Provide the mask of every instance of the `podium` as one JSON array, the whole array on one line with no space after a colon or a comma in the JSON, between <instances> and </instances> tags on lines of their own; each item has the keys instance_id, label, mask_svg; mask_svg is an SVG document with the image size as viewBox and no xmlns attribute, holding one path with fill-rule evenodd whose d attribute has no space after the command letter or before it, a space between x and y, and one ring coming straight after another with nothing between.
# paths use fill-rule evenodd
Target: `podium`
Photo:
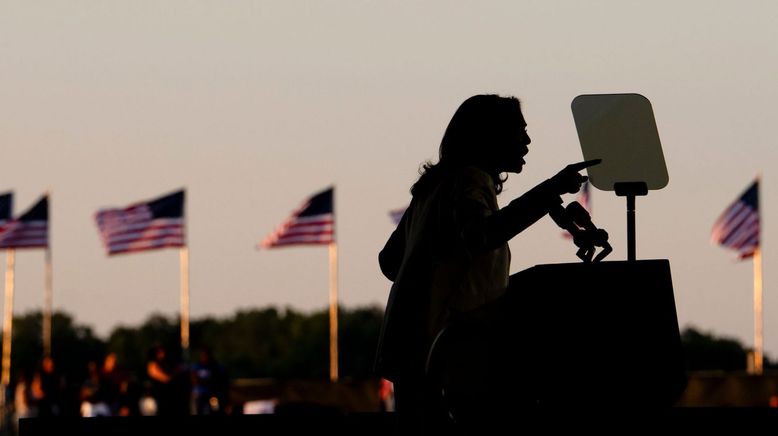
<instances>
[{"instance_id":1,"label":"podium","mask_svg":"<svg viewBox=\"0 0 778 436\"><path fill-rule=\"evenodd\" d=\"M431 380L441 388L445 405L452 416L502 414L524 407L546 406L566 408L644 408L672 406L686 387L686 376L668 260L634 261L539 265L513 275L506 295L450 325L438 338L432 348L428 368Z\"/></svg>"}]
</instances>

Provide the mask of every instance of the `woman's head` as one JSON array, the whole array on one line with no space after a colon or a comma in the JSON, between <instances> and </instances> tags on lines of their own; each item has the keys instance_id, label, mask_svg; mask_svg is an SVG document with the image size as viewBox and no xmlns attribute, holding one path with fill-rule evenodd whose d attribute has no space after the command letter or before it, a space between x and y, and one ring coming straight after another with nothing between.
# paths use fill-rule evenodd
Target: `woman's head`
<instances>
[{"instance_id":1,"label":"woman's head","mask_svg":"<svg viewBox=\"0 0 778 436\"><path fill-rule=\"evenodd\" d=\"M514 97L503 97L496 95L477 95L464 100L450 121L440 145L440 164L456 166L477 166L488 172L520 172L524 162L522 158L528 151L530 140L526 132L526 123L522 114L519 100Z\"/></svg>"},{"instance_id":2,"label":"woman's head","mask_svg":"<svg viewBox=\"0 0 778 436\"><path fill-rule=\"evenodd\" d=\"M465 100L456 111L449 123L442 140L439 151L439 160L437 164L428 163L423 166L422 177L413 188L412 192L427 183L418 183L426 180L424 176L468 166L478 167L492 175L499 193L505 179L500 177L501 173L510 172L519 173L524 165L523 156L527 154L529 145L531 141L526 131L526 123L522 114L519 100L514 97L503 97L496 95L476 95Z\"/></svg>"}]
</instances>

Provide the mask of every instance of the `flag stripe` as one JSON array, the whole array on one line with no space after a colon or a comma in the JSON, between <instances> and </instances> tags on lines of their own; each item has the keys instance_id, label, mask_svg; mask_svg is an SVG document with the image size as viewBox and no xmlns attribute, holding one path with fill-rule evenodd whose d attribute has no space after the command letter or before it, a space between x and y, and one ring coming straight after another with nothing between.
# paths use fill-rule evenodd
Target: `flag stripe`
<instances>
[{"instance_id":1,"label":"flag stripe","mask_svg":"<svg viewBox=\"0 0 778 436\"><path fill-rule=\"evenodd\" d=\"M135 241L169 237L170 236L184 237L184 233L183 228L177 227L178 228L149 229L142 232L125 233L118 235L113 235L106 239L110 245L116 244L120 244Z\"/></svg>"},{"instance_id":2,"label":"flag stripe","mask_svg":"<svg viewBox=\"0 0 778 436\"><path fill-rule=\"evenodd\" d=\"M174 247L180 247L185 245L185 240L180 237L176 238L158 238L151 240L140 240L125 244L116 244L112 246L112 250L110 254L119 254L123 253L143 251L152 249Z\"/></svg>"},{"instance_id":3,"label":"flag stripe","mask_svg":"<svg viewBox=\"0 0 778 436\"><path fill-rule=\"evenodd\" d=\"M304 236L300 236L284 238L280 238L274 242L274 246L280 246L287 245L300 244L319 243L324 244L332 242L331 238L323 236L309 235Z\"/></svg>"},{"instance_id":4,"label":"flag stripe","mask_svg":"<svg viewBox=\"0 0 778 436\"><path fill-rule=\"evenodd\" d=\"M132 234L148 230L172 228L181 228L184 223L183 219L172 220L168 219L156 219L154 220L150 220L144 223L139 223L122 226L104 226L101 232L101 234L108 236L119 236L127 234Z\"/></svg>"},{"instance_id":5,"label":"flag stripe","mask_svg":"<svg viewBox=\"0 0 778 436\"><path fill-rule=\"evenodd\" d=\"M319 232L315 231L300 231L296 232L288 232L282 235L278 235L279 240L286 238L297 237L314 236L331 237L334 233L331 231L323 231Z\"/></svg>"},{"instance_id":6,"label":"flag stripe","mask_svg":"<svg viewBox=\"0 0 778 436\"><path fill-rule=\"evenodd\" d=\"M295 217L294 220L295 223L303 224L310 223L315 223L319 222L324 223L331 223L333 219L334 215L330 213L328 214L324 214L308 216L303 216Z\"/></svg>"},{"instance_id":7,"label":"flag stripe","mask_svg":"<svg viewBox=\"0 0 778 436\"><path fill-rule=\"evenodd\" d=\"M48 240L46 237L26 237L24 238L18 238L8 239L3 246L18 248L21 247L46 247Z\"/></svg>"}]
</instances>

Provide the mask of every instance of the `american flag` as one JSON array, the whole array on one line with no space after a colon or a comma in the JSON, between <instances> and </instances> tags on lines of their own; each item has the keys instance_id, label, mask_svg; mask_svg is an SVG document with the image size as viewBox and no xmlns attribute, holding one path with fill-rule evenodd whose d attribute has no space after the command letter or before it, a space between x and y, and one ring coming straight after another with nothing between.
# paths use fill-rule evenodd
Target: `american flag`
<instances>
[{"instance_id":1,"label":"american flag","mask_svg":"<svg viewBox=\"0 0 778 436\"><path fill-rule=\"evenodd\" d=\"M99 232L107 251L108 255L157 249L168 247L182 247L186 245L185 236L184 205L185 194L183 190L149 201L132 205L122 209L118 208L103 209L98 211L95 216Z\"/></svg>"},{"instance_id":2,"label":"american flag","mask_svg":"<svg viewBox=\"0 0 778 436\"><path fill-rule=\"evenodd\" d=\"M17 218L8 220L4 224L0 225L0 248L44 248L48 247L48 196L44 195L40 200L27 211ZM9 198L7 217L10 218L11 199Z\"/></svg>"},{"instance_id":3,"label":"american flag","mask_svg":"<svg viewBox=\"0 0 778 436\"><path fill-rule=\"evenodd\" d=\"M578 194L578 201L586 210L591 215L592 213L590 191L590 184L587 179L582 185Z\"/></svg>"},{"instance_id":4,"label":"american flag","mask_svg":"<svg viewBox=\"0 0 778 436\"><path fill-rule=\"evenodd\" d=\"M335 242L334 223L334 188L331 187L314 195L308 199L288 218L273 232L269 235L259 244L259 248L271 248L292 245L327 244Z\"/></svg>"},{"instance_id":5,"label":"american flag","mask_svg":"<svg viewBox=\"0 0 778 436\"><path fill-rule=\"evenodd\" d=\"M712 242L738 251L740 259L750 258L759 247L760 241L760 226L758 192L759 188L759 182L757 179L737 200L726 209L714 224L711 237Z\"/></svg>"},{"instance_id":6,"label":"american flag","mask_svg":"<svg viewBox=\"0 0 778 436\"><path fill-rule=\"evenodd\" d=\"M398 209L390 210L389 212L389 216L393 224L398 225L400 222L407 208L408 207L403 207Z\"/></svg>"}]
</instances>

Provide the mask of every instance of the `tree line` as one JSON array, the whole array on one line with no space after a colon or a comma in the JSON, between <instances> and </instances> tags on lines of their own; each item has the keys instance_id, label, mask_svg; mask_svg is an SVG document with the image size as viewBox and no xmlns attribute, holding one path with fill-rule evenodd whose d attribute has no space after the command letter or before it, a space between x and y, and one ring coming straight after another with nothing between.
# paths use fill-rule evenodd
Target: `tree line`
<instances>
[{"instance_id":1,"label":"tree line","mask_svg":"<svg viewBox=\"0 0 778 436\"><path fill-rule=\"evenodd\" d=\"M329 336L328 315L326 310L305 313L289 308L270 308L243 310L224 318L209 317L191 320L190 337L192 359L200 348L208 348L218 362L228 371L230 378L295 378L326 379L329 373ZM74 381L85 378L89 362L100 362L108 352L116 353L119 365L141 377L145 373L150 351L156 346L165 347L173 359L186 360L181 354L178 318L155 314L138 326L121 326L114 328L107 338L101 338L88 326L78 323L72 315L64 312L54 312L52 322L52 354L59 372ZM341 308L339 314L340 377L366 378L374 376L372 366L384 310L376 306L352 309ZM748 349L737 340L688 327L681 333L687 370L717 370L732 371L745 370ZM29 372L38 367L42 356L41 329L41 312L31 312L14 318L12 352L12 380L22 371ZM767 359L766 366L775 366Z\"/></svg>"},{"instance_id":2,"label":"tree line","mask_svg":"<svg viewBox=\"0 0 778 436\"><path fill-rule=\"evenodd\" d=\"M242 310L229 317L193 319L190 323L190 359L196 359L198 350L208 348L218 362L226 368L231 378L327 378L329 373L329 333L328 314L326 310L304 313L290 308L280 309L271 307L262 309ZM141 376L145 373L150 351L157 346L164 347L173 360L184 360L187 356L181 356L179 321L176 316L152 315L139 326L119 326L113 329L107 338L99 338L91 327L78 323L71 314L56 311L52 317L52 343L51 353L56 363L58 372L72 379L85 378L89 362L100 362L108 352L116 353L119 364L124 369ZM372 376L372 367L383 311L375 306L355 309L339 309L339 333L340 373L342 377L366 378ZM42 316L39 311L14 317L12 347L12 379L22 371L31 372L39 365L43 352L41 337Z\"/></svg>"}]
</instances>

